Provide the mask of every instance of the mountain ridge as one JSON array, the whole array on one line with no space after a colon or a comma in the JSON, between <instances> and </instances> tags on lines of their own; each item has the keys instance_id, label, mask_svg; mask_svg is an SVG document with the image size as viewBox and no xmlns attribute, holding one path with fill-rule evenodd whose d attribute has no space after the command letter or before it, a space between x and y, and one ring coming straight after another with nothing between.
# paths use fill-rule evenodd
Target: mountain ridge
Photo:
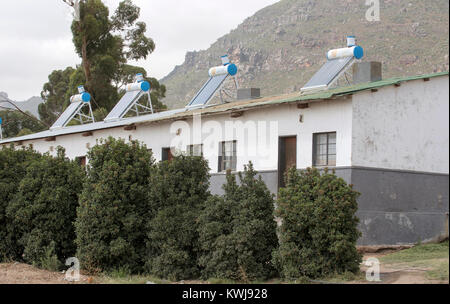
<instances>
[{"instance_id":1,"label":"mountain ridge","mask_svg":"<svg viewBox=\"0 0 450 304\"><path fill-rule=\"evenodd\" d=\"M25 112L29 112L30 113L34 116L38 118L39 118L39 115L38 110L39 104L43 103L43 101L40 97L36 96L34 96L25 101L13 101L14 104L20 109ZM0 100L0 107L1 105L0 111L7 109L11 110L15 110L15 109L10 103L6 102ZM0 92L0 97L4 97L8 98L8 94L5 92Z\"/></svg>"}]
</instances>

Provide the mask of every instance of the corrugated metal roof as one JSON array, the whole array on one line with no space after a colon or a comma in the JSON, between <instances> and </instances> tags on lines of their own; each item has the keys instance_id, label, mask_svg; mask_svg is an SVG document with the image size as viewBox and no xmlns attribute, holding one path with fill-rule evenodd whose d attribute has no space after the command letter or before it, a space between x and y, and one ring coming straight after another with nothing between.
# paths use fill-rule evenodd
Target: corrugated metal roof
<instances>
[{"instance_id":1,"label":"corrugated metal roof","mask_svg":"<svg viewBox=\"0 0 450 304\"><path fill-rule=\"evenodd\" d=\"M181 119L190 116L194 113L198 113L204 115L210 115L228 112L241 111L266 106L270 106L287 103L312 101L317 100L325 100L369 90L415 80L433 78L448 75L448 72L437 73L417 76L387 79L387 80L344 87L313 93L302 94L296 93L278 96L267 97L253 100L240 101L212 106L201 109L180 109L137 117L129 118L114 122L100 122L84 125L72 126L57 130L47 131L15 138L7 139L0 141L0 144L5 144L46 138L94 131L127 126L132 125L152 123L168 120Z\"/></svg>"}]
</instances>

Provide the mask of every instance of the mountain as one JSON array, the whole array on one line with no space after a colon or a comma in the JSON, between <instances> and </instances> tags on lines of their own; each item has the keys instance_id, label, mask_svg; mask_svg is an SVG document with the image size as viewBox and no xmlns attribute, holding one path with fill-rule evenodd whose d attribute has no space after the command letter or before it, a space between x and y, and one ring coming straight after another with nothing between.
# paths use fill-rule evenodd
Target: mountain
<instances>
[{"instance_id":1,"label":"mountain","mask_svg":"<svg viewBox=\"0 0 450 304\"><path fill-rule=\"evenodd\" d=\"M29 112L30 113L36 117L39 118L38 109L39 104L40 104L44 101L39 97L34 96L36 97L32 97L26 101L13 101L14 104L20 109L25 112ZM3 97L3 99L8 98L8 94L4 92L0 92L0 111L4 109L4 108L11 109L11 110L15 109L11 104L3 101L1 97Z\"/></svg>"},{"instance_id":2,"label":"mountain","mask_svg":"<svg viewBox=\"0 0 450 304\"><path fill-rule=\"evenodd\" d=\"M220 38L207 50L188 52L182 65L178 66L168 75L160 81L167 86L167 96L164 102L171 108L184 107L207 79L209 67L220 65L220 55L229 54L232 61L239 66L239 82L241 87L260 87L264 96L293 92L299 90L320 67L326 60L326 52L330 49L346 46L345 37L350 34L357 36L358 43L365 48L365 60L383 62L383 78L449 71L449 0L381 0L380 22L370 22L366 20L366 13L369 8L364 0L283 0L261 10L226 35Z\"/></svg>"}]
</instances>

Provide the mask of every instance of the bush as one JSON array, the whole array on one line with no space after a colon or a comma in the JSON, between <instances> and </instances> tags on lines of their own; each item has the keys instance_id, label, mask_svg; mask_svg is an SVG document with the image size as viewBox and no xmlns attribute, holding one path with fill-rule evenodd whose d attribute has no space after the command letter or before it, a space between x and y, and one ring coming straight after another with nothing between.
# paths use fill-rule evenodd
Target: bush
<instances>
[{"instance_id":1,"label":"bush","mask_svg":"<svg viewBox=\"0 0 450 304\"><path fill-rule=\"evenodd\" d=\"M154 161L151 154L145 146L135 141L127 144L122 140L110 138L93 147L88 153L89 164L87 168L87 176L80 199L80 205L77 210L76 231L77 254L82 268L90 272L105 271L126 267L132 272L138 272L142 270L142 266L145 247L145 220L148 207L147 199L150 171Z\"/></svg>"},{"instance_id":2,"label":"bush","mask_svg":"<svg viewBox=\"0 0 450 304\"><path fill-rule=\"evenodd\" d=\"M59 147L57 151L57 156L53 157L47 154L29 164L26 175L19 184L18 190L7 210L7 214L11 218L17 234L19 236L18 243L23 251L23 260L39 267L47 267L49 259L58 260L62 263L68 258L75 254L76 248L74 241L75 235L73 223L76 217L76 208L78 204L78 195L81 191L84 177L84 172L76 162L68 160L63 149ZM53 263L52 270L58 267Z\"/></svg>"},{"instance_id":3,"label":"bush","mask_svg":"<svg viewBox=\"0 0 450 304\"><path fill-rule=\"evenodd\" d=\"M6 211L13 197L18 190L19 184L25 175L29 162L37 159L41 156L30 148L16 151L13 146L0 149L0 262L7 260L20 260L21 256L21 251L20 247L17 243L17 234L14 230L11 219L7 217Z\"/></svg>"},{"instance_id":4,"label":"bush","mask_svg":"<svg viewBox=\"0 0 450 304\"><path fill-rule=\"evenodd\" d=\"M204 279L213 278L238 280L242 281L265 280L274 275L274 269L271 264L271 254L278 244L276 233L276 223L273 215L274 211L274 203L273 196L261 178L256 178L257 174L250 163L245 169L244 174L239 173L240 185L237 184L235 175L227 174L227 182L224 186L225 193L224 197L215 196L208 200L200 218L199 237L200 235L201 253L199 259L199 264L202 268L202 275Z\"/></svg>"},{"instance_id":5,"label":"bush","mask_svg":"<svg viewBox=\"0 0 450 304\"><path fill-rule=\"evenodd\" d=\"M357 203L358 193L342 179L337 177L334 173L330 174L326 169L323 175L316 169L308 169L299 173L295 168L289 171L287 179L287 185L285 189L280 189L278 203L277 214L283 222L279 230L280 238L280 247L274 254L273 260L283 278L292 279L303 277L318 278L328 275L341 274L348 272L358 272L361 258L356 249L356 243L361 234L357 228L359 220L355 215L358 207Z\"/></svg>"},{"instance_id":6,"label":"bush","mask_svg":"<svg viewBox=\"0 0 450 304\"><path fill-rule=\"evenodd\" d=\"M147 270L152 274L161 278L175 280L196 278L199 274L197 263L198 241L197 224L201 205L209 198L209 170L207 162L201 157L176 156L171 162L161 162L156 168L150 179L149 203L151 213L147 227Z\"/></svg>"}]
</instances>

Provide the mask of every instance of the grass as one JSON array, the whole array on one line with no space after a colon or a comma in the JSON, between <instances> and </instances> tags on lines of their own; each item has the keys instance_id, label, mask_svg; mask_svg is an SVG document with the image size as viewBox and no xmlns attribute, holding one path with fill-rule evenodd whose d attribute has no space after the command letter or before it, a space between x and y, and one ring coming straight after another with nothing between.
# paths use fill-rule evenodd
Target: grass
<instances>
[{"instance_id":1,"label":"grass","mask_svg":"<svg viewBox=\"0 0 450 304\"><path fill-rule=\"evenodd\" d=\"M426 277L431 280L448 281L449 279L449 264L448 260L446 261L440 262L438 266L437 264L434 269L426 272Z\"/></svg>"},{"instance_id":2,"label":"grass","mask_svg":"<svg viewBox=\"0 0 450 304\"><path fill-rule=\"evenodd\" d=\"M123 277L116 277L105 274L95 279L94 283L103 284L123 284L136 285L140 284L140 285L149 283L150 282L153 284L168 284L171 282L163 280L154 277L142 275L134 275Z\"/></svg>"},{"instance_id":3,"label":"grass","mask_svg":"<svg viewBox=\"0 0 450 304\"><path fill-rule=\"evenodd\" d=\"M380 259L382 263L392 264L395 263L408 263L421 261L435 259L442 259L449 258L449 243L448 241L438 244L419 245L412 248L395 253L385 256Z\"/></svg>"},{"instance_id":4,"label":"grass","mask_svg":"<svg viewBox=\"0 0 450 304\"><path fill-rule=\"evenodd\" d=\"M388 264L394 268L405 268L416 269L420 268L425 270L425 276L428 280L445 281L449 282L449 242L448 241L438 244L419 245L412 248L388 255L380 259L382 263Z\"/></svg>"},{"instance_id":5,"label":"grass","mask_svg":"<svg viewBox=\"0 0 450 304\"><path fill-rule=\"evenodd\" d=\"M99 276L95 279L95 283L102 284L131 284L129 285L138 284L146 284L150 282L154 284L166 284L171 282L159 279L155 277L146 275L131 275L129 268L119 268L112 271L103 274Z\"/></svg>"}]
</instances>

